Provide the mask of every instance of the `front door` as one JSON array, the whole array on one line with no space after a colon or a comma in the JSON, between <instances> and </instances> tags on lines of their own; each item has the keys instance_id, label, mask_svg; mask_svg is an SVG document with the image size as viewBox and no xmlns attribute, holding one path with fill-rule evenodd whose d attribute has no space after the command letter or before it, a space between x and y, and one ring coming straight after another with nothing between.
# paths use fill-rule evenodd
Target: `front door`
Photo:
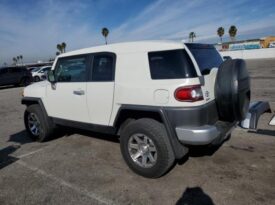
<instances>
[{"instance_id":1,"label":"front door","mask_svg":"<svg viewBox=\"0 0 275 205\"><path fill-rule=\"evenodd\" d=\"M54 69L55 78L57 82L52 85L48 84L46 93L47 97L45 98L46 102L45 105L49 116L57 118L62 119L81 122L89 122L89 118L87 104L87 88L86 90L88 74L89 57L86 55L80 55L78 56L59 58Z\"/></svg>"}]
</instances>

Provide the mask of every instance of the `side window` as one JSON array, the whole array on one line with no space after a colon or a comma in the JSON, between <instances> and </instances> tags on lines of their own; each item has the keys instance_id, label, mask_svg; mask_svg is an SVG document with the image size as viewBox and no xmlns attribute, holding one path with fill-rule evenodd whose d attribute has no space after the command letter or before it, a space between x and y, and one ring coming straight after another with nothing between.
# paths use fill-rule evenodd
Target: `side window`
<instances>
[{"instance_id":1,"label":"side window","mask_svg":"<svg viewBox=\"0 0 275 205\"><path fill-rule=\"evenodd\" d=\"M6 74L8 72L8 68L4 68L0 69L0 74L3 75L1 74Z\"/></svg>"},{"instance_id":2,"label":"side window","mask_svg":"<svg viewBox=\"0 0 275 205\"><path fill-rule=\"evenodd\" d=\"M87 58L86 56L82 56L80 57L76 57L62 58L58 60L57 65L55 68L54 73L55 71L55 77L58 83L59 82L85 82L87 74L86 76L87 71L86 67L87 63Z\"/></svg>"},{"instance_id":3,"label":"side window","mask_svg":"<svg viewBox=\"0 0 275 205\"><path fill-rule=\"evenodd\" d=\"M153 79L174 79L189 78L196 77L197 75L193 64L190 58L186 52L185 50L181 49L179 50L160 51L154 52L149 52L148 57L149 57L149 61L151 77Z\"/></svg>"},{"instance_id":4,"label":"side window","mask_svg":"<svg viewBox=\"0 0 275 205\"><path fill-rule=\"evenodd\" d=\"M23 68L21 67L13 67L15 68L11 68L10 72L13 73L19 73L23 71Z\"/></svg>"},{"instance_id":5,"label":"side window","mask_svg":"<svg viewBox=\"0 0 275 205\"><path fill-rule=\"evenodd\" d=\"M114 57L111 55L105 54L101 54L103 55L95 55L93 59L92 73L91 76L92 81L100 82L101 81L105 82L108 81L113 81L114 79Z\"/></svg>"}]
</instances>

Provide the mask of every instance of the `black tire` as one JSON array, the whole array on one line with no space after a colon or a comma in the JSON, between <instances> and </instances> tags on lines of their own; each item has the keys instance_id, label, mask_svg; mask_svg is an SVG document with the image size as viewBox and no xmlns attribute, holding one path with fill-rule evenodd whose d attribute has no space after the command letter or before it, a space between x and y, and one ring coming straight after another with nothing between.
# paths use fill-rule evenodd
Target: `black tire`
<instances>
[{"instance_id":1,"label":"black tire","mask_svg":"<svg viewBox=\"0 0 275 205\"><path fill-rule=\"evenodd\" d=\"M21 87L22 86L26 86L30 84L31 82L30 78L29 77L25 77L21 79L20 82Z\"/></svg>"},{"instance_id":2,"label":"black tire","mask_svg":"<svg viewBox=\"0 0 275 205\"><path fill-rule=\"evenodd\" d=\"M48 141L51 137L52 134L54 130L54 125L52 121L42 112L41 108L38 104L34 104L29 106L28 106L24 114L24 119L25 127L30 136L33 140L41 142ZM40 131L38 135L34 135L31 130L29 124L28 119L28 115L33 114L38 118L40 126Z\"/></svg>"},{"instance_id":3,"label":"black tire","mask_svg":"<svg viewBox=\"0 0 275 205\"><path fill-rule=\"evenodd\" d=\"M240 59L229 59L223 62L219 68L217 75L215 87L215 95L219 116L220 120L232 122L235 121L240 121L244 119L248 111L250 100L250 78L246 66L245 61Z\"/></svg>"},{"instance_id":4,"label":"black tire","mask_svg":"<svg viewBox=\"0 0 275 205\"><path fill-rule=\"evenodd\" d=\"M34 79L35 82L39 82L40 80L41 79L37 76L35 76Z\"/></svg>"},{"instance_id":5,"label":"black tire","mask_svg":"<svg viewBox=\"0 0 275 205\"><path fill-rule=\"evenodd\" d=\"M160 177L168 171L175 161L175 157L173 152L172 147L169 141L166 130L163 124L159 122L152 119L143 118L129 123L121 132L120 144L122 156L129 167L136 173L142 176L149 178L156 178ZM151 167L143 167L137 164L132 158L129 151L128 146L129 141L132 136L137 133L146 135L150 140L152 140L155 146L157 154L157 158L155 164Z\"/></svg>"}]
</instances>

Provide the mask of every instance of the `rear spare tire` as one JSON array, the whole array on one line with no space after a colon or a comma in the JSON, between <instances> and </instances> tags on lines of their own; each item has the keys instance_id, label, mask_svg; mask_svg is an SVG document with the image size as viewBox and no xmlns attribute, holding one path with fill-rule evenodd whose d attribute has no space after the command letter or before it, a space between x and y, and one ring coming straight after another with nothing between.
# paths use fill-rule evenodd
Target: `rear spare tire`
<instances>
[{"instance_id":1,"label":"rear spare tire","mask_svg":"<svg viewBox=\"0 0 275 205\"><path fill-rule=\"evenodd\" d=\"M250 78L246 66L245 61L241 59L228 59L220 65L217 75L215 86L215 95L219 116L220 120L233 122L234 121L240 121L244 119L248 111L250 100Z\"/></svg>"}]
</instances>

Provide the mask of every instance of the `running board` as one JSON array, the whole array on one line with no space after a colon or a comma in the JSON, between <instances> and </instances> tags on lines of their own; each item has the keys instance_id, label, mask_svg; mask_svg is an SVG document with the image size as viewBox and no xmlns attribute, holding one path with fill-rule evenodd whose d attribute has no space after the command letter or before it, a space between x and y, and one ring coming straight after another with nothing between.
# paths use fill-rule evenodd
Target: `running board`
<instances>
[{"instance_id":1,"label":"running board","mask_svg":"<svg viewBox=\"0 0 275 205\"><path fill-rule=\"evenodd\" d=\"M270 113L271 113L271 109L269 103L265 101L257 101L255 102L251 102L249 108L249 110L247 114L245 119L239 123L239 126L245 129L251 129L255 130L257 129L258 121L261 115L267 112Z\"/></svg>"}]
</instances>

